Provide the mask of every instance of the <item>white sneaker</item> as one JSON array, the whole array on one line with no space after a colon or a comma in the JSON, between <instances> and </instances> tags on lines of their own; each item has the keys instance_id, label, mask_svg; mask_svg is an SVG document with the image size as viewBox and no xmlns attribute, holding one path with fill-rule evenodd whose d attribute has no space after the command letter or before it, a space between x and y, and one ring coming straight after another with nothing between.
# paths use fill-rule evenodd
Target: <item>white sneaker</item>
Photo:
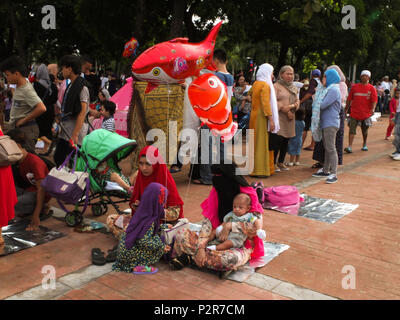
<instances>
[{"instance_id":1,"label":"white sneaker","mask_svg":"<svg viewBox=\"0 0 400 320\"><path fill-rule=\"evenodd\" d=\"M396 154L398 155L393 156L393 160L400 161L400 154Z\"/></svg>"},{"instance_id":2,"label":"white sneaker","mask_svg":"<svg viewBox=\"0 0 400 320\"><path fill-rule=\"evenodd\" d=\"M393 157L400 155L400 153L395 152L389 155L391 158L395 158Z\"/></svg>"},{"instance_id":3,"label":"white sneaker","mask_svg":"<svg viewBox=\"0 0 400 320\"><path fill-rule=\"evenodd\" d=\"M287 162L287 166L291 166L290 167L294 166L294 163L293 162L289 162L288 164Z\"/></svg>"},{"instance_id":4,"label":"white sneaker","mask_svg":"<svg viewBox=\"0 0 400 320\"><path fill-rule=\"evenodd\" d=\"M295 164L296 166L300 166L302 164L300 162L296 162Z\"/></svg>"},{"instance_id":5,"label":"white sneaker","mask_svg":"<svg viewBox=\"0 0 400 320\"><path fill-rule=\"evenodd\" d=\"M332 184L337 182L338 180L337 176L335 174L331 174L326 181L327 184Z\"/></svg>"}]
</instances>

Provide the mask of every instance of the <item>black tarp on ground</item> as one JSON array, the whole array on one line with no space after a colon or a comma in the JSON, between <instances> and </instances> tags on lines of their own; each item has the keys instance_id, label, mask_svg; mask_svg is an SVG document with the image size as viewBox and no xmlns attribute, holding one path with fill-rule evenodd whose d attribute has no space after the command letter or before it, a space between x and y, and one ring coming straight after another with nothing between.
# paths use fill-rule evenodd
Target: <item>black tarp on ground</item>
<instances>
[{"instance_id":1,"label":"black tarp on ground","mask_svg":"<svg viewBox=\"0 0 400 320\"><path fill-rule=\"evenodd\" d=\"M17 218L11 222L11 224L6 227L2 227L2 235L5 241L4 245L0 246L0 257L43 244L65 236L63 233L45 228L47 227L40 226L38 231L25 231L26 227L30 224L30 219L19 219Z\"/></svg>"}]
</instances>

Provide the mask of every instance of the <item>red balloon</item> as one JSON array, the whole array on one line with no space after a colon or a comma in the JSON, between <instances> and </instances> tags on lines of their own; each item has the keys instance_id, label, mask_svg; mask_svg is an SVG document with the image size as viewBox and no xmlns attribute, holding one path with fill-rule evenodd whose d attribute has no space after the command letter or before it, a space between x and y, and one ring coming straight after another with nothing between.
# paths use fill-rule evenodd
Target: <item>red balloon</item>
<instances>
[{"instance_id":1,"label":"red balloon","mask_svg":"<svg viewBox=\"0 0 400 320\"><path fill-rule=\"evenodd\" d=\"M221 135L224 141L228 141L233 137L237 130L238 124L232 120L232 114L231 107L226 85L215 75L210 73L207 73L197 78L189 85L188 92L189 100L196 114L200 119L202 123L207 125L215 134Z\"/></svg>"},{"instance_id":2,"label":"red balloon","mask_svg":"<svg viewBox=\"0 0 400 320\"><path fill-rule=\"evenodd\" d=\"M206 39L199 43L188 43L188 38L178 38L165 42L160 43L148 49L137 58L132 65L132 72L134 77L138 80L148 82L149 84L146 90L146 94L161 84L176 83L183 83L185 79L192 76L199 75L200 70L204 69L212 63L213 52L217 35L222 22L220 22L212 29Z\"/></svg>"},{"instance_id":3,"label":"red balloon","mask_svg":"<svg viewBox=\"0 0 400 320\"><path fill-rule=\"evenodd\" d=\"M127 57L128 58L131 56L135 55L137 49L139 45L138 41L133 37L125 44L123 53L123 57Z\"/></svg>"}]
</instances>

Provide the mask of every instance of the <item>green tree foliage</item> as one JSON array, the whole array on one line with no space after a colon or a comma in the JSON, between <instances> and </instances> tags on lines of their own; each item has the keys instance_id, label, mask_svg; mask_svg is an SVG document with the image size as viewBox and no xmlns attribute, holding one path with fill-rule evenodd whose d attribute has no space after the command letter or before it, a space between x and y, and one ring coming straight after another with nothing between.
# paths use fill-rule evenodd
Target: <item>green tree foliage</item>
<instances>
[{"instance_id":1,"label":"green tree foliage","mask_svg":"<svg viewBox=\"0 0 400 320\"><path fill-rule=\"evenodd\" d=\"M151 2L143 0L122 0L118 1L94 0L78 0L73 2L65 0L55 0L50 3L56 7L57 17L55 30L43 30L41 26L42 15L41 8L49 2L43 0L3 0L0 4L0 13L4 20L0 27L0 59L17 53L28 62L35 61L54 62L64 54L75 52L91 55L99 65L108 66L112 64L118 71L132 64L132 59L122 58L123 45L133 36L140 42L139 53L157 43L176 37L188 37L192 43L201 41L218 19L226 21L220 31L216 46L227 49L229 60L229 70L236 71L248 69L248 56L258 64L269 62L277 69L285 64L292 64L298 73L307 74L314 67L323 68L333 63L339 64L346 72L356 63L359 68L368 68L378 77L387 74L394 77L399 70L400 31L400 0L254 0L250 1L210 0L160 0ZM343 30L341 23L344 16L341 11L344 5L353 5L356 10L356 29Z\"/></svg>"}]
</instances>

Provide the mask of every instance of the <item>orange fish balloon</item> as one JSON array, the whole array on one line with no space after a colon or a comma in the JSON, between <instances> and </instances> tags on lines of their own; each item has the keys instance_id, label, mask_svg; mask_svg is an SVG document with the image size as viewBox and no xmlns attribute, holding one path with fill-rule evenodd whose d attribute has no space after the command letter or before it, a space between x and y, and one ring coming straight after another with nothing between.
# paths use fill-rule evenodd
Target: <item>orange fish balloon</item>
<instances>
[{"instance_id":1,"label":"orange fish balloon","mask_svg":"<svg viewBox=\"0 0 400 320\"><path fill-rule=\"evenodd\" d=\"M134 56L136 53L136 49L138 48L139 44L137 40L133 37L125 44L123 53L123 57L129 58L130 56Z\"/></svg>"},{"instance_id":2,"label":"orange fish balloon","mask_svg":"<svg viewBox=\"0 0 400 320\"><path fill-rule=\"evenodd\" d=\"M226 86L218 77L211 73L207 73L198 77L189 85L188 92L189 100L196 114L200 119L202 123L207 125L214 134L222 135L223 141L228 141L235 135L238 126L236 122L233 122L230 101L228 95Z\"/></svg>"}]
</instances>

